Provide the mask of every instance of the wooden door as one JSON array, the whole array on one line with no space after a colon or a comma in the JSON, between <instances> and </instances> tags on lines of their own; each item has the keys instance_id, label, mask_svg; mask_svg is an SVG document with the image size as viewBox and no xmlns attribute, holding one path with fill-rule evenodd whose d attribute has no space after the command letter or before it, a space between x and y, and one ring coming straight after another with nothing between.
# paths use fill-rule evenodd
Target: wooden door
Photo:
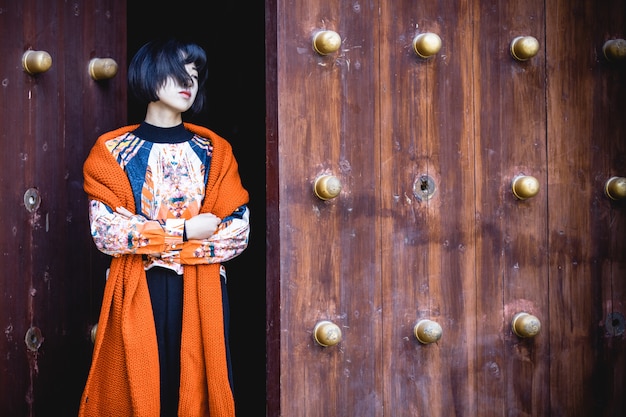
<instances>
[{"instance_id":1,"label":"wooden door","mask_svg":"<svg viewBox=\"0 0 626 417\"><path fill-rule=\"evenodd\" d=\"M622 1L611 1L598 4L588 1L559 0L547 4L546 46L548 165L546 186L549 192L548 217L549 268L548 275L549 316L550 374L550 408L560 415L592 415L613 416L626 415L626 340L624 336L626 308L626 204L622 199L614 200L606 196L605 189L611 177L623 178L626 170L626 120L623 116L626 108L626 67L623 60L606 58L604 48L608 41L623 40L626 36L626 4Z\"/></svg>"},{"instance_id":2,"label":"wooden door","mask_svg":"<svg viewBox=\"0 0 626 417\"><path fill-rule=\"evenodd\" d=\"M98 317L102 289L104 285L105 258L96 252L89 233L86 197L82 189L82 164L92 144L100 134L117 126L126 119L126 39L125 0L96 0L88 2L74 2L39 0L17 1L1 0L0 5L0 95L0 135L2 146L0 157L0 255L0 318L3 336L0 342L0 414L4 416L75 416L91 359L92 345L89 332ZM94 80L90 75L89 64L93 58L110 58L120 63L117 74L111 79ZM23 57L28 50L35 55L39 51L48 55L36 55L28 68L49 67L45 72L29 74L23 67Z\"/></svg>"},{"instance_id":3,"label":"wooden door","mask_svg":"<svg viewBox=\"0 0 626 417\"><path fill-rule=\"evenodd\" d=\"M625 4L614 0L599 7L589 0L542 2L447 1L430 3L399 0L392 2L267 2L267 144L268 416L516 416L621 416L626 409L621 393L625 386L624 305L624 201L606 195L607 180L625 176L624 63L602 53L606 41L624 38ZM432 56L416 54L416 35L437 34L442 45ZM335 198L320 199L313 186L327 174L342 185ZM313 47L315 37L329 29L341 39L340 49L320 52ZM326 320L340 343L319 343L315 333ZM420 322L430 324L434 340L418 340Z\"/></svg>"}]
</instances>

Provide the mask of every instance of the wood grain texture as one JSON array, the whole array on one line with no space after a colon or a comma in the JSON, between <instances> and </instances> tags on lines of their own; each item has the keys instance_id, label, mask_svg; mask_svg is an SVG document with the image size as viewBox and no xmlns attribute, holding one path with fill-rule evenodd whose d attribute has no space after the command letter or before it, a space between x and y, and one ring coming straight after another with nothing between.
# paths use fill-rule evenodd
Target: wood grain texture
<instances>
[{"instance_id":1,"label":"wood grain texture","mask_svg":"<svg viewBox=\"0 0 626 417\"><path fill-rule=\"evenodd\" d=\"M23 2L0 2L0 49L4 58L0 64L2 87L0 122L3 151L0 157L2 168L0 210L0 251L3 261L0 270L2 337L1 343L0 405L3 415L75 415L91 358L90 328L98 319L101 292L105 281L105 258L97 253L89 232L87 202L82 186L82 164L92 144L100 134L123 123L126 118L126 81L125 62L126 46L125 1L92 1L84 10L81 3L30 0ZM95 57L112 57L121 65L116 79L97 83L89 77L88 62ZM23 71L21 63L22 55L28 49L47 51L52 56L52 67L45 73L30 75ZM27 348L24 337L31 326L38 328L42 336L41 345L32 351ZM40 199L40 205L30 212L25 206L24 195L28 189L36 190Z\"/></svg>"},{"instance_id":2,"label":"wood grain texture","mask_svg":"<svg viewBox=\"0 0 626 417\"><path fill-rule=\"evenodd\" d=\"M379 353L380 337L380 308L379 255L376 237L376 173L377 168L375 110L377 60L375 55L376 3L367 1L357 5L336 1L319 3L278 4L278 16L290 17L278 22L278 83L279 141L278 146L280 207L281 329L281 384L290 391L281 401L281 415L319 416L340 415L382 415L378 374L383 373ZM344 339L339 346L324 348L314 342L312 331L319 320L331 320L341 328ZM312 47L313 34L322 29L335 30L342 38L341 50L325 56L317 54ZM325 201L317 198L313 192L314 181L321 174L332 174L341 181L342 189L338 198Z\"/></svg>"},{"instance_id":3,"label":"wood grain texture","mask_svg":"<svg viewBox=\"0 0 626 417\"><path fill-rule=\"evenodd\" d=\"M380 154L379 220L382 245L383 328L384 388L385 407L400 416L450 416L462 410L471 414L475 408L472 377L475 366L474 340L476 329L476 316L465 312L476 310L474 210L474 149L471 136L473 131L471 15L466 2L420 3L409 1L381 2L380 115ZM413 40L417 34L436 33L442 40L441 51L430 58L420 58L413 49ZM434 320L442 327L442 338L434 344L421 344L413 334L415 324L422 319ZM421 188L435 187L431 198L420 196Z\"/></svg>"},{"instance_id":4,"label":"wood grain texture","mask_svg":"<svg viewBox=\"0 0 626 417\"><path fill-rule=\"evenodd\" d=\"M624 63L608 63L599 52L605 40L624 37L624 5L618 2L509 2L483 1L420 3L402 1L370 3L358 10L379 10L352 20L354 9L334 3L279 6L278 39L279 210L281 217L281 415L505 416L614 416L624 414L625 349L620 316L624 312L625 202L608 200L603 190L607 178L625 175ZM322 314L351 322L339 349L317 349L299 327L303 316L312 323ZM345 192L335 201L318 202L301 185L303 176L311 183L317 174L345 170L346 155L351 156ZM311 58L307 38L321 22L350 39L341 56ZM442 50L428 60L417 57L411 47L414 36L431 31L442 37ZM426 346L415 339L412 327L421 319L432 319L443 327L442 339ZM540 42L538 54L522 62L511 57L510 44L518 36L532 36ZM516 336L511 327L515 314L523 312L537 316L542 328L535 337ZM521 175L533 176L539 182L539 194L525 200L512 193L512 180ZM347 132L369 132L358 144L368 150L346 150ZM436 189L431 199L420 199L414 190L433 185ZM353 64L369 65L364 81L358 82ZM350 319L355 310L370 313L369 322ZM355 61L354 38L367 47ZM362 378L346 383L358 367ZM327 138L323 147L313 141L322 135ZM353 270L361 277L355 290ZM315 285L298 277L307 274ZM350 204L359 192L359 204ZM292 398L305 398L295 406Z\"/></svg>"},{"instance_id":5,"label":"wood grain texture","mask_svg":"<svg viewBox=\"0 0 626 417\"><path fill-rule=\"evenodd\" d=\"M607 62L602 53L602 45L609 39L624 37L625 9L623 2L594 3L583 1L554 1L547 10L549 24L547 28L548 126L548 147L550 190L549 216L550 262L550 344L551 348L550 379L551 409L557 415L583 416L587 415L610 416L623 415L626 409L623 401L625 348L623 335L607 334L606 319L613 312L624 313L624 221L626 213L623 203L613 203L604 194L604 183L613 175L622 176L626 168L624 138L626 123L624 117L626 82L623 65Z\"/></svg>"},{"instance_id":6,"label":"wood grain texture","mask_svg":"<svg viewBox=\"0 0 626 417\"><path fill-rule=\"evenodd\" d=\"M486 416L510 415L546 415L549 403L548 393L545 389L548 382L549 322L548 309L547 238L546 135L544 6L542 2L473 2L474 18L474 56L473 68L476 169L476 243L477 331L475 340L477 355L475 390L478 414ZM511 321L517 312L526 312L536 316L543 324L542 330L535 338L521 339L511 331ZM540 46L538 54L524 62L513 58L510 51L511 42L519 36L532 36L538 40ZM535 177L540 187L537 195L526 200L517 199L512 191L512 180L521 174Z\"/></svg>"}]
</instances>

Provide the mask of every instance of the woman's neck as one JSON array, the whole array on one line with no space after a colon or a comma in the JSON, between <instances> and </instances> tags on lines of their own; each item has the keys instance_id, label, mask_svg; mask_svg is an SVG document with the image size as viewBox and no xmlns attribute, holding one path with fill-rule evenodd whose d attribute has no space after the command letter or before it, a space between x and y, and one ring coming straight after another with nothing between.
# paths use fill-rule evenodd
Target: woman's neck
<instances>
[{"instance_id":1,"label":"woman's neck","mask_svg":"<svg viewBox=\"0 0 626 417\"><path fill-rule=\"evenodd\" d=\"M163 105L159 102L150 102L147 107L145 121L153 126L162 127L173 127L182 124L182 116L180 112L172 111L172 109Z\"/></svg>"}]
</instances>

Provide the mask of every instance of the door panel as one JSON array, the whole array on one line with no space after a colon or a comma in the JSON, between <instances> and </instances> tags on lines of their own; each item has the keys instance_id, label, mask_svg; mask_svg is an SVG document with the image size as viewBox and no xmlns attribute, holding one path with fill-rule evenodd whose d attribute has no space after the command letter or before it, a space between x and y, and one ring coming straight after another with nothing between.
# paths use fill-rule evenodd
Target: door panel
<instances>
[{"instance_id":1,"label":"door panel","mask_svg":"<svg viewBox=\"0 0 626 417\"><path fill-rule=\"evenodd\" d=\"M536 1L522 2L475 2L473 6L474 24L474 61L473 66L474 118L476 125L472 141L476 154L476 268L477 304L476 363L476 405L481 415L507 415L510 409L521 415L547 415L549 405L547 396L549 352L548 337L550 329L548 305L547 231L546 139L544 2ZM527 313L537 317L542 326L539 334L529 338L520 338L511 329L512 320L517 313ZM525 60L514 59L511 50L512 42L518 37L534 37L539 47L536 54ZM539 187L536 195L525 199L517 197L512 187L515 178L530 176Z\"/></svg>"},{"instance_id":2,"label":"door panel","mask_svg":"<svg viewBox=\"0 0 626 417\"><path fill-rule=\"evenodd\" d=\"M125 55L125 1L94 1L84 8L82 2L32 1L22 2L0 1L0 48L3 58L0 62L1 95L0 136L2 143L0 186L0 225L2 264L0 271L0 316L4 336L0 344L0 407L2 415L17 416L75 415L91 358L90 330L99 313L101 291L104 285L104 257L96 253L89 232L86 197L82 189L82 162L98 135L120 124L126 115ZM121 63L117 76L110 80L94 81L89 75L88 67L91 58L110 57ZM27 50L46 51L51 57L50 70L30 76L22 67L22 57Z\"/></svg>"},{"instance_id":3,"label":"door panel","mask_svg":"<svg viewBox=\"0 0 626 417\"><path fill-rule=\"evenodd\" d=\"M550 326L551 363L550 370L551 408L555 410L570 410L583 415L617 416L626 413L624 400L626 347L619 320L625 313L624 269L626 264L624 229L626 209L623 201L613 201L604 194L605 182L613 176L623 176L626 171L626 124L623 114L626 103L626 88L624 63L607 61L601 49L607 40L625 38L626 6L623 1L605 3L554 1L546 11L552 24L547 26L547 73L550 86L547 96L548 110L548 174L550 194L549 219L550 260L549 264ZM615 323L611 317L615 313Z\"/></svg>"},{"instance_id":4,"label":"door panel","mask_svg":"<svg viewBox=\"0 0 626 417\"><path fill-rule=\"evenodd\" d=\"M381 203L378 216L382 252L383 324L382 352L385 372L381 377L384 381L384 408L393 414L411 416L421 415L440 416L455 415L455 409L473 410L471 371L474 367L476 316L463 312L476 310L476 293L474 273L475 236L474 232L475 156L470 134L474 131L471 70L472 54L470 18L466 4L401 1L397 2L381 2L380 113L381 124L380 133L381 165L377 197ZM412 44L417 35L436 34L441 40L441 50L429 59L418 56ZM441 339L435 343L423 344L414 336L414 326L421 320L432 320L442 328Z\"/></svg>"},{"instance_id":5,"label":"door panel","mask_svg":"<svg viewBox=\"0 0 626 417\"><path fill-rule=\"evenodd\" d=\"M283 321L280 356L283 363L280 380L292 389L291 396L280 402L283 415L379 415L383 400L374 394L381 391L361 382L370 381L375 384L382 369L377 347L380 342L380 309L379 254L375 219L378 158L374 106L376 92L374 49L371 24L376 21L376 10L371 2L360 3L356 9L352 4L336 1L322 4L295 4L290 13L295 18L284 21L278 34L278 59L285 63L285 70L278 79L279 109L287 122L280 136L290 140L278 144L278 156L284 165L279 168L280 217L281 273L281 304L290 320ZM326 319L337 325L344 336L342 345L325 348L315 342L313 333L316 323ZM312 36L320 30L334 30L343 40L340 50L328 57L313 51ZM317 197L314 191L315 180L323 175L333 175L341 184L340 196L325 201Z\"/></svg>"},{"instance_id":6,"label":"door panel","mask_svg":"<svg viewBox=\"0 0 626 417\"><path fill-rule=\"evenodd\" d=\"M609 199L604 190L608 178L626 175L624 103L624 62L608 62L601 52L605 41L624 37L624 4L614 1L599 6L592 2L494 2L482 1L422 3L401 0L344 5L331 0L313 5L267 1L267 38L277 49L268 48L268 189L279 190L268 195L268 415L475 416L531 415L536 416L614 416L624 413L624 270L624 201ZM312 340L312 327L321 318L338 323L344 337L338 345L321 347ZM322 27L338 31L343 39L339 51L321 57L310 47L314 33ZM316 176L326 173L337 175L345 186L336 198L321 202L310 190ZM417 57L412 44L416 35L431 32L441 37L441 48L430 58ZM422 344L415 336L415 324L426 318L441 326L439 340ZM511 48L514 39L532 36L529 55Z\"/></svg>"}]
</instances>

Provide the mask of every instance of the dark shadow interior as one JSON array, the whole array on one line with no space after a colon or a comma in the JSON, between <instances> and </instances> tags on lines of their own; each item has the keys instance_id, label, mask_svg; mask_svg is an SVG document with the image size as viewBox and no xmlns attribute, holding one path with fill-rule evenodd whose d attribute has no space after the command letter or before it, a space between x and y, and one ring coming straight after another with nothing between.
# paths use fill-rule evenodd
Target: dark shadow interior
<instances>
[{"instance_id":1,"label":"dark shadow interior","mask_svg":"<svg viewBox=\"0 0 626 417\"><path fill-rule=\"evenodd\" d=\"M203 114L185 120L206 126L228 140L232 145L238 162L243 183L250 193L251 231L249 248L241 255L227 264L231 316L230 341L234 375L235 398L238 417L257 417L265 415L265 195L265 113L264 2L247 2L244 10L238 2L207 3L195 0L182 3L168 3L167 7L156 7L155 3L128 1L128 61L143 43L155 37L170 35L193 40L205 47L209 57L208 105ZM138 123L143 119L144 109L129 98L128 123Z\"/></svg>"}]
</instances>

